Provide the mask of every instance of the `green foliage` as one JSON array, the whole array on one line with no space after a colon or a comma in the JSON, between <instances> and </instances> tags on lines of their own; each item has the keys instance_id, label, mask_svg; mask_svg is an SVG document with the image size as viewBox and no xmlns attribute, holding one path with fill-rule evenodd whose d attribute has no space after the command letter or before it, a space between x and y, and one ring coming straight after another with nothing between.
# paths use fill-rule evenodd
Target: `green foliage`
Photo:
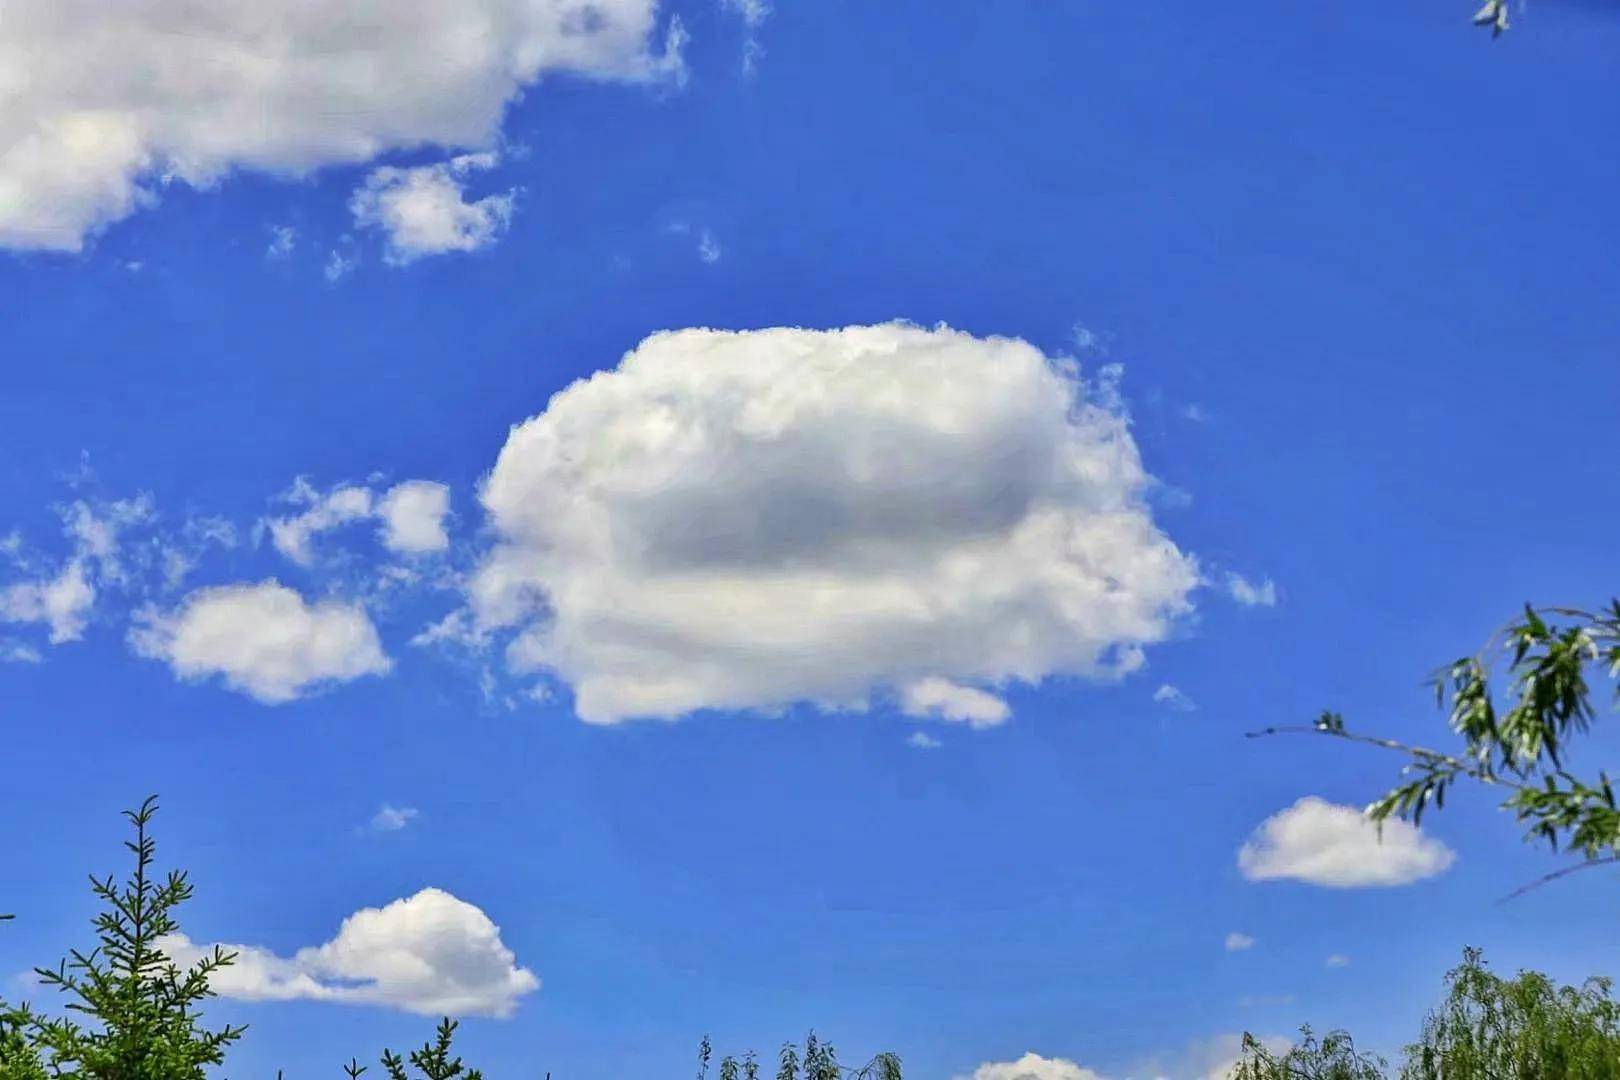
<instances>
[{"instance_id":1,"label":"green foliage","mask_svg":"<svg viewBox=\"0 0 1620 1080\"><path fill-rule=\"evenodd\" d=\"M1488 971L1478 950L1465 950L1463 963L1447 975L1449 992L1445 1003L1426 1018L1421 1041L1409 1047L1401 1080L1538 1080L1555 1077L1565 1080L1607 1080L1620 1075L1620 1006L1610 996L1610 981L1590 978L1582 987L1558 987L1540 973L1522 972L1515 979L1504 979Z\"/></svg>"},{"instance_id":2,"label":"green foliage","mask_svg":"<svg viewBox=\"0 0 1620 1080\"><path fill-rule=\"evenodd\" d=\"M846 1067L839 1065L834 1045L821 1041L813 1031L806 1036L802 1057L797 1046L790 1042L784 1043L779 1052L776 1080L902 1080L900 1059L892 1053L880 1053L861 1067ZM760 1066L751 1051L739 1059L729 1055L721 1059L719 1080L758 1080ZM706 1035L700 1044L699 1057L700 1065L699 1080L706 1076L711 1046Z\"/></svg>"},{"instance_id":3,"label":"green foliage","mask_svg":"<svg viewBox=\"0 0 1620 1080\"><path fill-rule=\"evenodd\" d=\"M0 1080L46 1080L48 1074L36 1048L29 1036L34 1020L30 1011L24 1006L11 1006L0 998ZM13 918L10 914L0 915L0 921L7 921Z\"/></svg>"},{"instance_id":4,"label":"green foliage","mask_svg":"<svg viewBox=\"0 0 1620 1080\"><path fill-rule=\"evenodd\" d=\"M183 973L161 952L160 939L178 929L173 910L193 895L184 873L176 870L160 881L152 874L155 846L146 829L158 806L151 797L137 810L124 812L136 830L136 840L124 844L135 857L135 870L122 886L91 876L92 889L106 907L94 920L100 944L88 953L75 950L55 969L35 969L43 984L72 997L66 1008L88 1020L89 1027L70 1019L25 1018L28 1038L36 1054L48 1060L52 1075L90 1080L203 1080L206 1066L221 1064L225 1048L238 1039L244 1028L228 1026L213 1032L201 1028L197 1009L212 993L208 985L211 974L232 962L233 956L217 950Z\"/></svg>"},{"instance_id":5,"label":"green foliage","mask_svg":"<svg viewBox=\"0 0 1620 1080\"><path fill-rule=\"evenodd\" d=\"M483 1074L478 1070L466 1070L460 1057L451 1057L453 1036L458 1024L446 1016L440 1023L433 1041L410 1053L409 1060L425 1080L449 1080L458 1076L464 1080L483 1080ZM405 1069L405 1061L385 1048L382 1057L382 1064L390 1080L411 1080Z\"/></svg>"},{"instance_id":6,"label":"green foliage","mask_svg":"<svg viewBox=\"0 0 1620 1080\"><path fill-rule=\"evenodd\" d=\"M1350 731L1337 713L1325 712L1312 728L1272 728L1255 735L1302 730L1390 749L1408 756L1404 780L1368 808L1369 817L1379 822L1396 817L1419 823L1427 806L1443 807L1446 794L1460 779L1507 791L1502 804L1526 828L1526 839L1577 852L1585 865L1620 860L1620 808L1606 771L1583 780L1569 771L1570 743L1588 731L1598 712L1592 701L1591 676L1613 680L1620 676L1620 600L1598 613L1569 608L1531 608L1492 637L1480 652L1448 664L1432 680L1436 695L1463 747L1455 755Z\"/></svg>"},{"instance_id":7,"label":"green foliage","mask_svg":"<svg viewBox=\"0 0 1620 1080\"><path fill-rule=\"evenodd\" d=\"M779 1065L776 1080L799 1080L800 1072L800 1062L796 1047L791 1043L784 1043L779 1054Z\"/></svg>"},{"instance_id":8,"label":"green foliage","mask_svg":"<svg viewBox=\"0 0 1620 1080\"><path fill-rule=\"evenodd\" d=\"M1318 1039L1309 1026L1301 1026L1299 1042L1280 1055L1274 1054L1250 1034L1244 1033L1240 1060L1229 1075L1229 1080L1383 1080L1385 1063L1381 1058L1357 1051L1349 1034L1343 1031L1332 1031Z\"/></svg>"}]
</instances>

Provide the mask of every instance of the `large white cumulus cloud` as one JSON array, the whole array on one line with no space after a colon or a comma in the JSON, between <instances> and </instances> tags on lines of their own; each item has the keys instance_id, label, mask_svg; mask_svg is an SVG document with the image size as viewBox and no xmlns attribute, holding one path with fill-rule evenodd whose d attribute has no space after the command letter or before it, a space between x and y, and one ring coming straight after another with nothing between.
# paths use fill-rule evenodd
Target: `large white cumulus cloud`
<instances>
[{"instance_id":1,"label":"large white cumulus cloud","mask_svg":"<svg viewBox=\"0 0 1620 1080\"><path fill-rule=\"evenodd\" d=\"M607 371L557 393L544 412L513 429L481 494L499 541L470 583L471 608L481 629L517 628L507 659L514 670L548 670L573 685L578 713L590 722L677 715L702 708L769 709L800 701L851 708L893 692L909 710L984 723L999 719L994 700L965 693L970 687L1056 675L1111 676L1141 663L1141 646L1165 638L1197 582L1197 567L1156 526L1143 497L1148 478L1125 420L1109 392L1089 395L1076 374L1026 342L895 323L830 331L779 328L744 333L695 329L655 334Z\"/></svg>"},{"instance_id":2,"label":"large white cumulus cloud","mask_svg":"<svg viewBox=\"0 0 1620 1080\"><path fill-rule=\"evenodd\" d=\"M538 989L540 980L529 969L519 966L496 926L480 908L439 889L429 888L378 908L364 908L345 919L335 937L322 945L301 948L290 959L260 947L229 944L218 946L237 955L236 961L210 978L210 989L225 997L249 1000L312 1000L385 1006L422 1014L510 1016L520 998ZM178 965L188 966L216 947L195 944L177 933L160 940L160 949Z\"/></svg>"},{"instance_id":3,"label":"large white cumulus cloud","mask_svg":"<svg viewBox=\"0 0 1620 1080\"><path fill-rule=\"evenodd\" d=\"M494 144L504 108L545 72L566 71L613 79L651 79L679 73L679 26L673 24L662 56L648 48L657 23L657 0L123 0L7 0L0 12L0 247L79 250L88 234L151 201L161 179L174 177L202 187L239 168L294 175L331 164L365 162L388 150L426 145L485 148Z\"/></svg>"}]
</instances>

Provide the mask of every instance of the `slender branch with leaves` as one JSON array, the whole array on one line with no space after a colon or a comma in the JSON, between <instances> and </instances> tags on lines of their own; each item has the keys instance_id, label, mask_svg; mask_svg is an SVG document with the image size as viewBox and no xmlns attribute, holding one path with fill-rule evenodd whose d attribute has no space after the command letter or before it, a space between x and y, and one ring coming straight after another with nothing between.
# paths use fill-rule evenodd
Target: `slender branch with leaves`
<instances>
[{"instance_id":1,"label":"slender branch with leaves","mask_svg":"<svg viewBox=\"0 0 1620 1080\"><path fill-rule=\"evenodd\" d=\"M1307 1024L1301 1027L1299 1040L1283 1053L1274 1053L1248 1032L1243 1035L1240 1058L1228 1075L1230 1080L1383 1080L1386 1063L1381 1057L1356 1050L1352 1037L1343 1030L1332 1031L1318 1038Z\"/></svg>"},{"instance_id":2,"label":"slender branch with leaves","mask_svg":"<svg viewBox=\"0 0 1620 1080\"><path fill-rule=\"evenodd\" d=\"M1418 824L1431 802L1438 810L1452 787L1462 779L1506 791L1502 804L1526 828L1526 839L1580 854L1582 862L1547 875L1527 888L1582 868L1620 861L1620 808L1605 770L1583 779L1570 772L1570 743L1588 732L1597 714L1590 678L1620 679L1620 600L1599 611L1560 607L1526 607L1523 616L1501 628L1478 653L1451 662L1431 679L1439 705L1447 711L1449 725L1465 744L1455 754L1351 731L1340 714L1325 711L1311 727L1269 727L1250 736L1305 732L1379 747L1407 756L1403 781L1369 806L1366 813L1377 823L1394 816Z\"/></svg>"}]
</instances>

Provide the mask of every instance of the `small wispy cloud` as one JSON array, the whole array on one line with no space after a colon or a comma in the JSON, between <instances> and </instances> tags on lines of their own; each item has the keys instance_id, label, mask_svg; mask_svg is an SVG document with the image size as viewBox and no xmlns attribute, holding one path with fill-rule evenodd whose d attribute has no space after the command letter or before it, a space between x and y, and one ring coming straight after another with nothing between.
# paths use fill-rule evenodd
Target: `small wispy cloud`
<instances>
[{"instance_id":1,"label":"small wispy cloud","mask_svg":"<svg viewBox=\"0 0 1620 1080\"><path fill-rule=\"evenodd\" d=\"M1350 958L1343 954L1336 954L1328 955L1325 962L1326 967L1331 968L1344 968L1350 966L1351 962Z\"/></svg>"},{"instance_id":2,"label":"small wispy cloud","mask_svg":"<svg viewBox=\"0 0 1620 1080\"><path fill-rule=\"evenodd\" d=\"M710 229L704 228L700 234L697 249L699 257L705 264L713 264L721 258L722 250L716 238Z\"/></svg>"},{"instance_id":3,"label":"small wispy cloud","mask_svg":"<svg viewBox=\"0 0 1620 1080\"><path fill-rule=\"evenodd\" d=\"M678 220L670 223L666 228L667 232L675 235L694 238L696 253L701 261L711 265L719 261L723 254L723 248L712 228Z\"/></svg>"},{"instance_id":4,"label":"small wispy cloud","mask_svg":"<svg viewBox=\"0 0 1620 1080\"><path fill-rule=\"evenodd\" d=\"M1077 321L1071 328L1070 341L1078 356L1095 358L1107 356L1110 351L1110 343L1107 337Z\"/></svg>"},{"instance_id":5,"label":"small wispy cloud","mask_svg":"<svg viewBox=\"0 0 1620 1080\"><path fill-rule=\"evenodd\" d=\"M36 664L42 662L43 656L39 650L25 642L9 638L2 638L0 642L0 663L31 663Z\"/></svg>"},{"instance_id":6,"label":"small wispy cloud","mask_svg":"<svg viewBox=\"0 0 1620 1080\"><path fill-rule=\"evenodd\" d=\"M330 284L336 284L352 274L357 264L357 258L345 254L341 251L334 248L330 252L323 269L324 278Z\"/></svg>"},{"instance_id":7,"label":"small wispy cloud","mask_svg":"<svg viewBox=\"0 0 1620 1080\"><path fill-rule=\"evenodd\" d=\"M1197 707L1190 697L1178 688L1170 684L1163 684L1153 694L1153 701L1176 711L1188 712L1195 711Z\"/></svg>"},{"instance_id":8,"label":"small wispy cloud","mask_svg":"<svg viewBox=\"0 0 1620 1080\"><path fill-rule=\"evenodd\" d=\"M916 731L906 741L907 745L916 749L926 750L939 749L943 744L939 739L925 732Z\"/></svg>"},{"instance_id":9,"label":"small wispy cloud","mask_svg":"<svg viewBox=\"0 0 1620 1080\"><path fill-rule=\"evenodd\" d=\"M1225 580L1226 590L1233 600L1245 606L1274 607L1278 601L1277 585L1268 577L1256 583L1235 572L1228 572Z\"/></svg>"},{"instance_id":10,"label":"small wispy cloud","mask_svg":"<svg viewBox=\"0 0 1620 1080\"><path fill-rule=\"evenodd\" d=\"M297 232L292 226L284 225L270 226L271 239L266 249L265 258L272 260L286 259L290 255L296 246Z\"/></svg>"},{"instance_id":11,"label":"small wispy cloud","mask_svg":"<svg viewBox=\"0 0 1620 1080\"><path fill-rule=\"evenodd\" d=\"M1226 936L1224 944L1226 951L1231 952L1245 951L1252 948L1256 943L1256 939L1244 933L1233 931Z\"/></svg>"},{"instance_id":12,"label":"small wispy cloud","mask_svg":"<svg viewBox=\"0 0 1620 1080\"><path fill-rule=\"evenodd\" d=\"M361 831L373 833L399 832L420 816L419 810L413 807L396 807L384 803Z\"/></svg>"},{"instance_id":13,"label":"small wispy cloud","mask_svg":"<svg viewBox=\"0 0 1620 1080\"><path fill-rule=\"evenodd\" d=\"M772 11L767 0L721 0L721 7L740 17L747 31L744 46L742 69L744 77L755 75L765 52L757 34Z\"/></svg>"}]
</instances>

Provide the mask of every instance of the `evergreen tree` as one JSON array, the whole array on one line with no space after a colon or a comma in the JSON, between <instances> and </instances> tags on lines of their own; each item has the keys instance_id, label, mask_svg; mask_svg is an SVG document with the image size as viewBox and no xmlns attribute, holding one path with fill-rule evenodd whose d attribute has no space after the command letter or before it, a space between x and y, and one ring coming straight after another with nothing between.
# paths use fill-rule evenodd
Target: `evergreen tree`
<instances>
[{"instance_id":1,"label":"evergreen tree","mask_svg":"<svg viewBox=\"0 0 1620 1080\"><path fill-rule=\"evenodd\" d=\"M86 1026L71 1019L26 1018L28 1037L38 1054L48 1061L52 1076L99 1080L203 1080L206 1066L221 1064L225 1050L246 1029L228 1026L212 1032L201 1027L197 1008L212 994L208 979L235 958L219 949L183 972L161 952L160 939L179 930L173 911L194 893L183 871L171 871L164 880L153 875L155 845L146 829L157 808L155 797L125 814L135 829L135 840L125 844L136 860L133 873L120 887L109 874L103 881L91 876L92 889L106 907L94 920L100 944L88 953L75 950L55 969L35 969L43 984L72 997L66 1008L86 1019Z\"/></svg>"},{"instance_id":2,"label":"evergreen tree","mask_svg":"<svg viewBox=\"0 0 1620 1080\"><path fill-rule=\"evenodd\" d=\"M48 1074L35 1046L29 1036L34 1018L26 1006L12 1006L0 998L0 1080L47 1080ZM12 915L0 915L0 922L12 919Z\"/></svg>"},{"instance_id":3,"label":"evergreen tree","mask_svg":"<svg viewBox=\"0 0 1620 1080\"><path fill-rule=\"evenodd\" d=\"M425 1080L450 1080L458 1077L462 1080L483 1080L483 1074L478 1070L466 1070L460 1057L451 1057L453 1036L458 1024L446 1016L438 1026L435 1039L409 1055L410 1064L417 1069ZM409 1080L403 1059L385 1048L382 1058L382 1063L390 1080Z\"/></svg>"}]
</instances>

